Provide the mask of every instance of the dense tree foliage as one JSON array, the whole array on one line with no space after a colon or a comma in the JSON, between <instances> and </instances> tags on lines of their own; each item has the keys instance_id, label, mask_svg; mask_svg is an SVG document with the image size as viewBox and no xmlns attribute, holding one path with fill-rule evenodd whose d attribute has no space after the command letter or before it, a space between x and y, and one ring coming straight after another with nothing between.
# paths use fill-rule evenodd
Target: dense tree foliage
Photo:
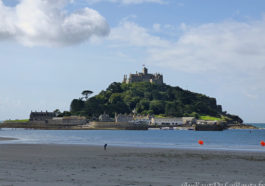
<instances>
[{"instance_id":1,"label":"dense tree foliage","mask_svg":"<svg viewBox=\"0 0 265 186\"><path fill-rule=\"evenodd\" d=\"M138 114L153 114L157 115L178 117L185 116L191 116L198 117L201 115L208 115L216 117L221 117L221 115L225 115L237 120L242 121L238 116L229 115L222 111L222 107L216 104L216 99L200 94L181 89L180 87L172 87L165 84L161 85L143 82L127 84L114 82L104 91L101 91L99 94L84 101L80 99L74 99L71 104L71 114L83 115L87 117L98 116L104 112L112 116L116 113L131 113L135 109Z\"/></svg>"}]
</instances>

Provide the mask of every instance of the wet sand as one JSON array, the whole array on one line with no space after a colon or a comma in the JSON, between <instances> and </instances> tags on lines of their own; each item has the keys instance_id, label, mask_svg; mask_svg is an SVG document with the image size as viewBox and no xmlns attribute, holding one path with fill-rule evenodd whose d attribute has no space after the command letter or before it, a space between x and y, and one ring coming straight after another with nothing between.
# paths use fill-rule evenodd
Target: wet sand
<instances>
[{"instance_id":1,"label":"wet sand","mask_svg":"<svg viewBox=\"0 0 265 186\"><path fill-rule=\"evenodd\" d=\"M12 138L0 137L0 141L15 140L16 140L16 138Z\"/></svg>"},{"instance_id":2,"label":"wet sand","mask_svg":"<svg viewBox=\"0 0 265 186\"><path fill-rule=\"evenodd\" d=\"M189 185L218 184L258 184L260 183L265 185L265 153L259 152L243 152L221 151L192 150L170 149L151 149L139 148L117 147L108 146L105 152L103 147L92 146L70 145L42 145L0 144L0 185L27 186L56 185L60 186L75 185L108 185L119 186L129 185L162 186Z\"/></svg>"}]
</instances>

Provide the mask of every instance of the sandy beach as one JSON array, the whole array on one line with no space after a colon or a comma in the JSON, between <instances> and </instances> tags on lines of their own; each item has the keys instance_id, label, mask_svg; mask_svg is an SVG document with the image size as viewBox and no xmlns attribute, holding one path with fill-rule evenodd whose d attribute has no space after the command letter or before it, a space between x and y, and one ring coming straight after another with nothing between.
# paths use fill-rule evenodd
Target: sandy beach
<instances>
[{"instance_id":1,"label":"sandy beach","mask_svg":"<svg viewBox=\"0 0 265 186\"><path fill-rule=\"evenodd\" d=\"M193 150L169 149L149 149L139 148L117 147L108 146L105 152L102 147L94 146L66 145L40 145L0 144L0 185L26 186L47 185L58 185L62 186L71 185L111 185L115 186L132 185L158 186L175 185L189 185L226 184L265 184L265 154L260 152L245 152Z\"/></svg>"},{"instance_id":2,"label":"sandy beach","mask_svg":"<svg viewBox=\"0 0 265 186\"><path fill-rule=\"evenodd\" d=\"M0 137L0 141L12 140L16 140L16 138L12 138Z\"/></svg>"}]
</instances>

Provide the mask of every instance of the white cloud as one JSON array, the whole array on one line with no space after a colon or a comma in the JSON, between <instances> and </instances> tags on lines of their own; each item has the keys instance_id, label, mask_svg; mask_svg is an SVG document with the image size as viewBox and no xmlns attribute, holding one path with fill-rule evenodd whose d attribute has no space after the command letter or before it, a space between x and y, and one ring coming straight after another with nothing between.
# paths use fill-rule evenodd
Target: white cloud
<instances>
[{"instance_id":1,"label":"white cloud","mask_svg":"<svg viewBox=\"0 0 265 186\"><path fill-rule=\"evenodd\" d=\"M265 67L265 37L263 33L265 32L265 18L264 20L250 23L231 22L227 22L211 24L207 24L196 27L185 28L184 32L177 42L173 43L170 47L158 50L154 48L150 48L150 57L149 61L160 65L172 67L182 71L190 72L203 73L208 71L225 72L239 72L254 73Z\"/></svg>"},{"instance_id":2,"label":"white cloud","mask_svg":"<svg viewBox=\"0 0 265 186\"><path fill-rule=\"evenodd\" d=\"M153 28L155 32L160 32L161 30L161 25L157 23L155 23L154 25L153 23Z\"/></svg>"},{"instance_id":3,"label":"white cloud","mask_svg":"<svg viewBox=\"0 0 265 186\"><path fill-rule=\"evenodd\" d=\"M101 2L119 3L126 5L131 4L135 4L150 3L158 3L163 4L166 2L163 0L87 0L87 2L91 4Z\"/></svg>"},{"instance_id":4,"label":"white cloud","mask_svg":"<svg viewBox=\"0 0 265 186\"><path fill-rule=\"evenodd\" d=\"M179 30L182 31L178 39L172 40L164 39L156 35L151 34L153 30L161 31L168 30L169 25L154 24L152 29L149 30L133 22L127 20L123 21L116 27L112 29L109 39L115 44L125 46L145 47L148 55L147 60L153 64L174 68L180 71L196 73L204 73L208 71L225 72L239 72L254 73L265 70L265 34L265 18L259 21L247 22L226 21L226 22L205 24L197 26L191 26L181 23Z\"/></svg>"},{"instance_id":5,"label":"white cloud","mask_svg":"<svg viewBox=\"0 0 265 186\"><path fill-rule=\"evenodd\" d=\"M177 41L178 42L172 42L169 47L159 48L149 47L148 51L148 63L157 65L168 68L174 69L181 72L206 75L211 79L212 78L219 86L230 87L230 90L237 90L249 98L249 96L257 98L265 94L265 52L265 19L253 22L237 22L233 21L227 22L206 24L194 27L185 26L183 33Z\"/></svg>"},{"instance_id":6,"label":"white cloud","mask_svg":"<svg viewBox=\"0 0 265 186\"><path fill-rule=\"evenodd\" d=\"M159 37L155 36L149 34L147 29L141 27L135 23L127 21L122 21L119 25L118 27L112 29L110 34L109 39L119 45L127 45L139 47L166 47L168 46L170 42L165 40L163 40Z\"/></svg>"},{"instance_id":7,"label":"white cloud","mask_svg":"<svg viewBox=\"0 0 265 186\"><path fill-rule=\"evenodd\" d=\"M66 4L72 2L69 0L59 0L55 1L49 0L22 0L14 7L8 7L3 4L2 0L0 0L0 39L13 39L27 46L60 46L71 45L83 42L94 36L106 36L109 32L109 27L105 19L96 11L92 9L86 8L70 14L67 13L64 8Z\"/></svg>"}]
</instances>

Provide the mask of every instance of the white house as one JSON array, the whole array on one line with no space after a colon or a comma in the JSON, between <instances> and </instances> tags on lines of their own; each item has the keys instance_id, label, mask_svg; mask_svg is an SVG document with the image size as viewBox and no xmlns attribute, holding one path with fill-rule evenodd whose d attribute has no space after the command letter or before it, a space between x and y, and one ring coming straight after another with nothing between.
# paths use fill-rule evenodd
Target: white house
<instances>
[{"instance_id":1,"label":"white house","mask_svg":"<svg viewBox=\"0 0 265 186\"><path fill-rule=\"evenodd\" d=\"M133 119L135 120L133 122L137 124L138 123L150 124L151 121L151 117L147 116L138 115L134 115Z\"/></svg>"}]
</instances>

